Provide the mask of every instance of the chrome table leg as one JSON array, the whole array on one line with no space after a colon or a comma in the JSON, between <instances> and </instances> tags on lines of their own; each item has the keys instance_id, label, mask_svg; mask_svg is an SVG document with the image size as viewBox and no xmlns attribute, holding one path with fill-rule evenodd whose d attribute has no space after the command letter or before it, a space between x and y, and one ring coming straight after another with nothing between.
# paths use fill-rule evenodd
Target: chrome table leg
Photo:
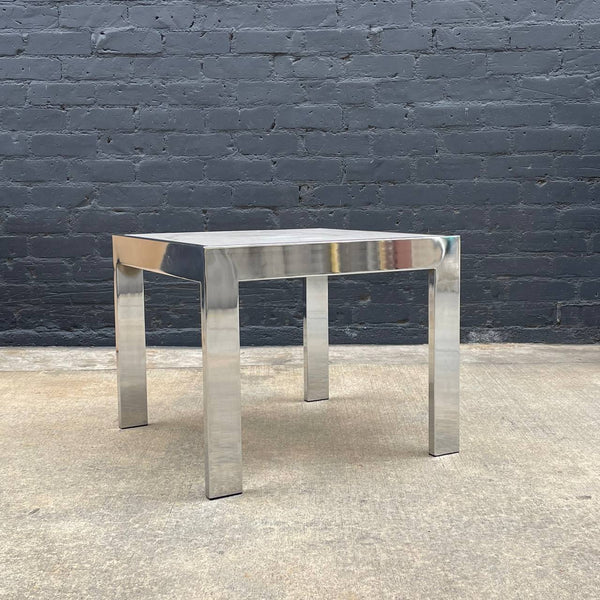
<instances>
[{"instance_id":1,"label":"chrome table leg","mask_svg":"<svg viewBox=\"0 0 600 600\"><path fill-rule=\"evenodd\" d=\"M306 304L306 309L303 326L304 352L304 401L315 401L329 398L328 331L328 277L324 275L307 277L304 280Z\"/></svg>"},{"instance_id":2,"label":"chrome table leg","mask_svg":"<svg viewBox=\"0 0 600 600\"><path fill-rule=\"evenodd\" d=\"M119 428L127 428L148 425L147 404L146 367L143 275L143 270L116 263L114 274L115 312L116 347L117 351L117 372L119 407Z\"/></svg>"},{"instance_id":3,"label":"chrome table leg","mask_svg":"<svg viewBox=\"0 0 600 600\"><path fill-rule=\"evenodd\" d=\"M460 331L459 323L460 315L460 237L446 237L447 245L445 255L438 267L430 271L429 284L429 454L436 456L459 452L459 380L460 358L459 353Z\"/></svg>"},{"instance_id":4,"label":"chrome table leg","mask_svg":"<svg viewBox=\"0 0 600 600\"><path fill-rule=\"evenodd\" d=\"M211 499L242 493L241 403L239 316L239 286L233 266L223 254L216 251L206 255L206 270L201 292L204 417L205 471L205 484L206 496Z\"/></svg>"}]
</instances>

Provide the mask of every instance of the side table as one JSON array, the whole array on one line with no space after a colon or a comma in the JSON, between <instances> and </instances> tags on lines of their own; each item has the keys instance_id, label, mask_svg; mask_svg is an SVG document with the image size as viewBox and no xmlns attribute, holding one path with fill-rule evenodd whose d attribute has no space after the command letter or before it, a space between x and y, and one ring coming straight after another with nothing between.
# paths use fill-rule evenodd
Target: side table
<instances>
[{"instance_id":1,"label":"side table","mask_svg":"<svg viewBox=\"0 0 600 600\"><path fill-rule=\"evenodd\" d=\"M328 276L391 271L429 270L429 454L436 456L459 452L459 335L460 237L332 229L285 229L281 230L113 235L116 338L119 405L119 427L126 428L147 425L146 369L143 270L199 282L201 290L201 318L204 410L205 488L209 499L242 493L241 401L238 285L240 281L301 277L305 280L306 310L304 321L304 399L309 402L329 398L328 355Z\"/></svg>"}]
</instances>

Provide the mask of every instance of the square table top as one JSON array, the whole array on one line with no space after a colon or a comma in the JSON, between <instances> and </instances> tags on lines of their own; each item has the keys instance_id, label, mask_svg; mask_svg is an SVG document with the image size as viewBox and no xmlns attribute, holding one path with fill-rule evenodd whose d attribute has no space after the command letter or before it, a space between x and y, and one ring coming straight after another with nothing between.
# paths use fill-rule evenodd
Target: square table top
<instances>
[{"instance_id":1,"label":"square table top","mask_svg":"<svg viewBox=\"0 0 600 600\"><path fill-rule=\"evenodd\" d=\"M371 241L404 240L422 238L435 238L444 236L424 235L407 233L317 228L307 228L303 229L246 230L230 231L161 233L139 234L129 234L123 237L145 239L185 245L191 245L214 248L281 246L298 244L329 243Z\"/></svg>"}]
</instances>

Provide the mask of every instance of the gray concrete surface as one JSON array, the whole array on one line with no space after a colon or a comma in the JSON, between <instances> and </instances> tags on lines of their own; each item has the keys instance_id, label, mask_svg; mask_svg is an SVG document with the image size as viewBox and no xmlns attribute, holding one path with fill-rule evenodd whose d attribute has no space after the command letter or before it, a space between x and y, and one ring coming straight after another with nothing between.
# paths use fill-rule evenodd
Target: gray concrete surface
<instances>
[{"instance_id":1,"label":"gray concrete surface","mask_svg":"<svg viewBox=\"0 0 600 600\"><path fill-rule=\"evenodd\" d=\"M598 598L600 550L600 346L465 346L462 375L462 452L438 459L427 456L426 405L427 374L424 347L333 347L330 401L303 404L301 354L297 348L246 349L243 354L244 495L210 502L204 498L201 391L198 349L151 349L149 353L150 427L120 432L116 425L116 378L110 349L0 349L0 599L170 599L391 598L395 599Z\"/></svg>"}]
</instances>

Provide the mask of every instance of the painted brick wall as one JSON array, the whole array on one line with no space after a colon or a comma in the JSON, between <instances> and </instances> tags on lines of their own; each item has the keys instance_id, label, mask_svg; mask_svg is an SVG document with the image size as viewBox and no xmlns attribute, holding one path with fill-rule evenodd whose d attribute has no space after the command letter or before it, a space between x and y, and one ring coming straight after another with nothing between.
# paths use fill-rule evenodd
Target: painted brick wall
<instances>
[{"instance_id":1,"label":"painted brick wall","mask_svg":"<svg viewBox=\"0 0 600 600\"><path fill-rule=\"evenodd\" d=\"M462 234L463 241L463 338L468 341L590 342L600 340L600 3L596 0L480 0L339 2L48 2L0 1L0 212L1 344L112 344L113 336L110 234L118 232L320 226ZM331 337L334 342L424 343L426 330L426 274L420 273L331 279ZM299 281L243 284L241 316L244 344L300 343L302 301ZM198 292L194 285L147 276L149 343L198 344Z\"/></svg>"}]
</instances>

